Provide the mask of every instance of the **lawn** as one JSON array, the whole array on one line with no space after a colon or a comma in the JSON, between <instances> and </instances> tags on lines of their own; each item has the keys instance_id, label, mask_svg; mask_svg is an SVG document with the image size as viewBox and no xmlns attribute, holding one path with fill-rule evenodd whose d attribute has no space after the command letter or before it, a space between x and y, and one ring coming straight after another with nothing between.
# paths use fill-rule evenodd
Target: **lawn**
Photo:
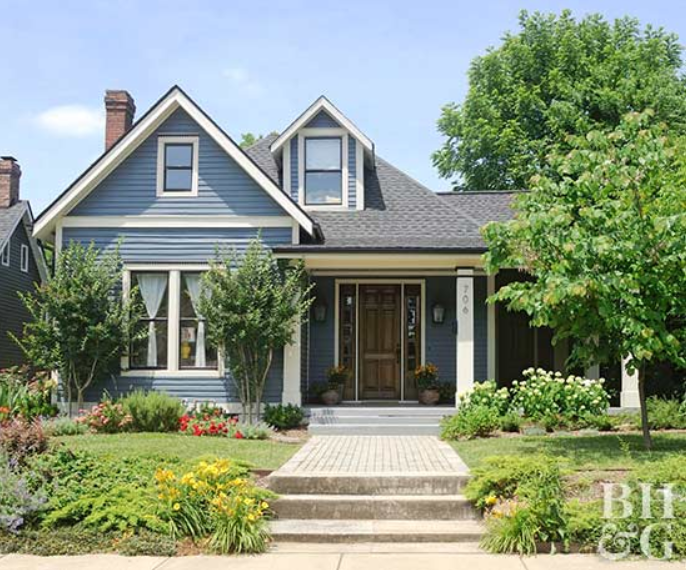
<instances>
[{"instance_id":1,"label":"lawn","mask_svg":"<svg viewBox=\"0 0 686 570\"><path fill-rule=\"evenodd\" d=\"M536 453L544 453L568 459L573 468L579 470L622 470L631 469L639 464L663 459L670 455L686 453L686 433L653 433L653 449L650 453L646 451L640 434L613 433L597 435L565 436L541 436L484 438L465 441L455 441L450 443L470 468L478 467L486 457L497 455L528 455Z\"/></svg>"},{"instance_id":2,"label":"lawn","mask_svg":"<svg viewBox=\"0 0 686 570\"><path fill-rule=\"evenodd\" d=\"M83 450L98 455L108 455L120 457L138 457L154 455L163 456L177 456L186 462L210 456L224 457L248 461L258 469L276 469L284 463L299 449L300 445L293 443L285 443L267 440L238 440L221 437L195 437L181 434L143 433L132 433L130 434L93 434L73 436L64 436L57 439L73 450Z\"/></svg>"}]
</instances>

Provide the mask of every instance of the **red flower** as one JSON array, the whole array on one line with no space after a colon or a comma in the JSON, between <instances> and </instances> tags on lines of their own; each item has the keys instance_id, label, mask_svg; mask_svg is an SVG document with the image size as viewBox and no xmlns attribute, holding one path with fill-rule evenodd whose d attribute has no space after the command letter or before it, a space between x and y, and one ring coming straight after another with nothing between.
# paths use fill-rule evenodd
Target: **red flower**
<instances>
[{"instance_id":1,"label":"red flower","mask_svg":"<svg viewBox=\"0 0 686 570\"><path fill-rule=\"evenodd\" d=\"M239 431L237 431L234 436L234 438L239 439L244 439L244 438L243 434Z\"/></svg>"}]
</instances>

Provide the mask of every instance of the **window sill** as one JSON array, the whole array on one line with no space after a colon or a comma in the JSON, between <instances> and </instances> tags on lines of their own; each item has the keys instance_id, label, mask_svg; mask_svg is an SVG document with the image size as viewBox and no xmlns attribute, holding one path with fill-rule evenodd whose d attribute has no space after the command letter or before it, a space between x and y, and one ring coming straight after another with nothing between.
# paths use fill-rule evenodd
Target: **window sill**
<instances>
[{"instance_id":1,"label":"window sill","mask_svg":"<svg viewBox=\"0 0 686 570\"><path fill-rule=\"evenodd\" d=\"M221 378L224 376L217 370L173 370L156 370L134 369L121 370L121 377L164 378Z\"/></svg>"}]
</instances>

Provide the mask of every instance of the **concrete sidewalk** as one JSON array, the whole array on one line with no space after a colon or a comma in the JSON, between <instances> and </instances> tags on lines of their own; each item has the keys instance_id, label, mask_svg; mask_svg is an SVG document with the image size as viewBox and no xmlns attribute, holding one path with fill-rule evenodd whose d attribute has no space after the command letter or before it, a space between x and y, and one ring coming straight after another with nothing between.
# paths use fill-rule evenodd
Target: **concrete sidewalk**
<instances>
[{"instance_id":1,"label":"concrete sidewalk","mask_svg":"<svg viewBox=\"0 0 686 570\"><path fill-rule=\"evenodd\" d=\"M5 570L199 570L223 570L227 568L234 570L416 570L420 568L427 570L454 570L462 568L472 570L593 570L648 570L668 568L675 570L686 566L682 563L672 563L639 560L612 562L593 555L544 555L524 558L512 555L495 555L451 550L448 545L408 545L402 548L398 545L358 544L354 545L307 546L297 545L291 549L280 547L278 551L256 556L197 556L172 558L154 557L124 557L116 555L93 555L69 557L38 557L26 555L10 555L0 556L0 569Z\"/></svg>"}]
</instances>

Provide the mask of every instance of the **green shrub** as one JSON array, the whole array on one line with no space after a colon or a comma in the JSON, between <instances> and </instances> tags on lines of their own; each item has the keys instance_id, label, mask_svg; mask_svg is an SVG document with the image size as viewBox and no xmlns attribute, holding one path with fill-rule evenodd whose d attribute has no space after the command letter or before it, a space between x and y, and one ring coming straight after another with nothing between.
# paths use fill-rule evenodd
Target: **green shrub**
<instances>
[{"instance_id":1,"label":"green shrub","mask_svg":"<svg viewBox=\"0 0 686 570\"><path fill-rule=\"evenodd\" d=\"M647 399L648 418L649 424L651 429L686 429L686 403L682 403L675 399L665 399L654 396Z\"/></svg>"},{"instance_id":2,"label":"green shrub","mask_svg":"<svg viewBox=\"0 0 686 570\"><path fill-rule=\"evenodd\" d=\"M264 440L269 438L273 433L273 429L268 425L264 423L254 424L242 423L238 423L228 432L226 436L235 438L237 433L240 433L244 439L253 440Z\"/></svg>"},{"instance_id":3,"label":"green shrub","mask_svg":"<svg viewBox=\"0 0 686 570\"><path fill-rule=\"evenodd\" d=\"M291 404L284 405L284 404L273 405L267 404L264 409L263 420L271 426L279 430L293 429L300 426L304 418L304 410L299 406Z\"/></svg>"},{"instance_id":4,"label":"green shrub","mask_svg":"<svg viewBox=\"0 0 686 570\"><path fill-rule=\"evenodd\" d=\"M499 427L502 431L507 432L515 433L520 431L522 426L522 418L517 412L513 411L509 411L499 418Z\"/></svg>"},{"instance_id":5,"label":"green shrub","mask_svg":"<svg viewBox=\"0 0 686 570\"><path fill-rule=\"evenodd\" d=\"M499 416L505 415L510 408L510 401L511 397L507 388L498 388L494 380L475 383L472 390L461 395L458 408L469 407L487 407L493 410Z\"/></svg>"},{"instance_id":6,"label":"green shrub","mask_svg":"<svg viewBox=\"0 0 686 570\"><path fill-rule=\"evenodd\" d=\"M122 405L109 400L105 400L94 406L88 411L77 419L85 425L92 431L96 433L117 433L127 431L132 421L131 415L127 414Z\"/></svg>"},{"instance_id":7,"label":"green shrub","mask_svg":"<svg viewBox=\"0 0 686 570\"><path fill-rule=\"evenodd\" d=\"M0 411L0 421L9 417L21 416L25 419L30 420L38 416L51 416L57 414L57 408L50 402L52 390L55 386L55 382L49 378L47 373L32 374L27 366L0 370Z\"/></svg>"},{"instance_id":8,"label":"green shrub","mask_svg":"<svg viewBox=\"0 0 686 570\"><path fill-rule=\"evenodd\" d=\"M49 436L55 436L53 437L64 436L80 435L88 432L88 427L82 422L76 420L76 419L64 416L47 419L42 422L44 432Z\"/></svg>"},{"instance_id":9,"label":"green shrub","mask_svg":"<svg viewBox=\"0 0 686 570\"><path fill-rule=\"evenodd\" d=\"M602 501L597 501L583 502L578 499L571 499L565 506L568 524L567 529L568 536L570 543L579 545L582 549L594 551L597 547L601 538L603 531L603 527L608 521L602 518L603 511Z\"/></svg>"},{"instance_id":10,"label":"green shrub","mask_svg":"<svg viewBox=\"0 0 686 570\"><path fill-rule=\"evenodd\" d=\"M471 406L463 409L459 409L455 415L443 418L440 423L441 429L441 438L445 440L453 440L463 438L469 439L477 437L485 437L491 434L497 430L499 426L499 419L493 409L486 407Z\"/></svg>"},{"instance_id":11,"label":"green shrub","mask_svg":"<svg viewBox=\"0 0 686 570\"><path fill-rule=\"evenodd\" d=\"M141 390L136 390L119 400L125 412L131 417L130 430L138 432L170 432L179 430L179 421L185 410L181 401L163 392L155 391L145 392Z\"/></svg>"},{"instance_id":12,"label":"green shrub","mask_svg":"<svg viewBox=\"0 0 686 570\"><path fill-rule=\"evenodd\" d=\"M42 425L39 419L29 421L19 417L13 419L2 423L0 427L0 452L4 452L10 460L20 466L24 464L31 456L43 453L48 450L48 437L43 430Z\"/></svg>"}]
</instances>

